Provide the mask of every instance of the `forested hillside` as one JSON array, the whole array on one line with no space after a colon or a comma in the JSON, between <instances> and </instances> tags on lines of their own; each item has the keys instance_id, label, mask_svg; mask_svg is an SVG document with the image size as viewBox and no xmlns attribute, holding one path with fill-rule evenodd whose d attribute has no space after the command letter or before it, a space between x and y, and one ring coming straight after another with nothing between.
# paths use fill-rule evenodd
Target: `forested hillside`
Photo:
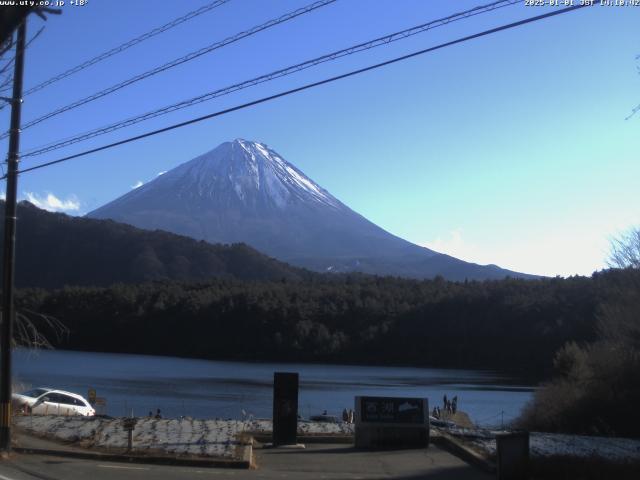
<instances>
[{"instance_id":1,"label":"forested hillside","mask_svg":"<svg viewBox=\"0 0 640 480\"><path fill-rule=\"evenodd\" d=\"M280 279L297 280L308 277L309 273L266 256L244 244L226 245L215 245L162 231L148 231L112 221L73 217L63 214L44 211L27 202L21 202L19 206L16 249L16 286L21 287L34 287L53 288L71 285L106 286L117 282L132 283L164 279L198 281L219 277L243 280L273 280ZM4 214L4 201L0 205L0 215ZM4 228L0 222L0 233Z\"/></svg>"},{"instance_id":2,"label":"forested hillside","mask_svg":"<svg viewBox=\"0 0 640 480\"><path fill-rule=\"evenodd\" d=\"M637 271L610 270L587 277L473 282L448 282L441 279L422 281L352 275L316 277L304 282L277 281L267 282L244 282L222 279L199 283L162 282L137 285L117 285L105 288L70 287L55 291L21 290L18 297L19 309L53 315L69 327L68 335L54 342L60 348L184 356L217 359L348 362L383 364L399 364L475 368L525 369L530 373L544 374L551 366L555 352L568 341L584 342L594 339L598 308L634 275L640 275Z\"/></svg>"}]
</instances>

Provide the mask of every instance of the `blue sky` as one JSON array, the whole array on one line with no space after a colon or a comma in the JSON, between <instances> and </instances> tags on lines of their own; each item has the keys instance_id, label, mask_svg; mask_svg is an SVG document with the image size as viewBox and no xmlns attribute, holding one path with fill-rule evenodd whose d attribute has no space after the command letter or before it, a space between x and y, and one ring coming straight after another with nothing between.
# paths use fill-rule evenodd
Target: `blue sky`
<instances>
[{"instance_id":1,"label":"blue sky","mask_svg":"<svg viewBox=\"0 0 640 480\"><path fill-rule=\"evenodd\" d=\"M132 144L22 175L19 181L20 196L54 209L79 216L221 143L238 137L264 142L353 209L398 236L469 261L545 275L588 274L603 267L610 237L640 222L639 179L640 114L624 120L640 101L640 7L605 7L595 6L448 48L355 77ZM489 1L339 0L333 4L263 32L22 132L22 146L25 150L358 43L479 5ZM312 2L297 0L232 0L227 4L24 99L24 122L187 53ZM31 34L44 24L45 30L26 52L25 87L29 87L208 2L203 0L173 2L89 0L85 7L64 6L62 15L43 22L34 16L29 23ZM554 7L524 7L524 3L468 19L175 113L68 148L22 161L25 167L221 109L549 10ZM3 109L1 122L8 126L8 109Z\"/></svg>"}]
</instances>

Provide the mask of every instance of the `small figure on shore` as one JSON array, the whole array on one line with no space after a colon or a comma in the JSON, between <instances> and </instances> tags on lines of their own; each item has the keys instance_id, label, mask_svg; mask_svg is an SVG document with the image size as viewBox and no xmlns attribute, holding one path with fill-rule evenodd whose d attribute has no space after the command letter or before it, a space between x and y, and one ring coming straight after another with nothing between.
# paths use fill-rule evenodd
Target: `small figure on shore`
<instances>
[{"instance_id":1,"label":"small figure on shore","mask_svg":"<svg viewBox=\"0 0 640 480\"><path fill-rule=\"evenodd\" d=\"M444 394L443 399L443 407L446 411L447 407L448 399L446 394Z\"/></svg>"},{"instance_id":2,"label":"small figure on shore","mask_svg":"<svg viewBox=\"0 0 640 480\"><path fill-rule=\"evenodd\" d=\"M328 415L327 410L324 410L322 414L322 415L326 415L324 416Z\"/></svg>"},{"instance_id":3,"label":"small figure on shore","mask_svg":"<svg viewBox=\"0 0 640 480\"><path fill-rule=\"evenodd\" d=\"M153 416L154 416L152 411L150 409L148 416L149 418L153 418Z\"/></svg>"},{"instance_id":4,"label":"small figure on shore","mask_svg":"<svg viewBox=\"0 0 640 480\"><path fill-rule=\"evenodd\" d=\"M439 418L437 410L437 406L434 406L432 412L432 416L435 418Z\"/></svg>"},{"instance_id":5,"label":"small figure on shore","mask_svg":"<svg viewBox=\"0 0 640 480\"><path fill-rule=\"evenodd\" d=\"M155 419L160 419L162 418L161 413L161 411L158 407L155 415Z\"/></svg>"},{"instance_id":6,"label":"small figure on shore","mask_svg":"<svg viewBox=\"0 0 640 480\"><path fill-rule=\"evenodd\" d=\"M343 422L348 423L349 421L349 415L347 409L345 408L342 413L342 418Z\"/></svg>"},{"instance_id":7,"label":"small figure on shore","mask_svg":"<svg viewBox=\"0 0 640 480\"><path fill-rule=\"evenodd\" d=\"M457 400L457 395L453 397L452 404L452 413L455 414L457 410L457 404L458 398Z\"/></svg>"},{"instance_id":8,"label":"small figure on shore","mask_svg":"<svg viewBox=\"0 0 640 480\"><path fill-rule=\"evenodd\" d=\"M354 422L354 411L351 409L349 409L348 414L348 423L353 424Z\"/></svg>"}]
</instances>

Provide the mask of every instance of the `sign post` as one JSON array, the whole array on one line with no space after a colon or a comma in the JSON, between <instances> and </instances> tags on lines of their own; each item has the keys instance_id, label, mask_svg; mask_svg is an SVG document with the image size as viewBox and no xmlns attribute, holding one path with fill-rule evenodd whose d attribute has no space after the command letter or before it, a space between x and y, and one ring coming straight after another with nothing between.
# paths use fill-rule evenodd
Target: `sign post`
<instances>
[{"instance_id":1,"label":"sign post","mask_svg":"<svg viewBox=\"0 0 640 480\"><path fill-rule=\"evenodd\" d=\"M96 390L93 388L89 388L88 390L88 394L87 398L89 402L92 406L94 406L96 402Z\"/></svg>"},{"instance_id":2,"label":"sign post","mask_svg":"<svg viewBox=\"0 0 640 480\"><path fill-rule=\"evenodd\" d=\"M128 447L127 451L131 451L132 449L133 437L133 431L137 422L136 418L130 417L132 418L124 418L123 423L123 427L126 432L127 430L128 436Z\"/></svg>"},{"instance_id":3,"label":"sign post","mask_svg":"<svg viewBox=\"0 0 640 480\"><path fill-rule=\"evenodd\" d=\"M106 398L102 397L96 397L94 403L94 407L96 411L96 414L101 415L105 415L107 410L107 402Z\"/></svg>"}]
</instances>

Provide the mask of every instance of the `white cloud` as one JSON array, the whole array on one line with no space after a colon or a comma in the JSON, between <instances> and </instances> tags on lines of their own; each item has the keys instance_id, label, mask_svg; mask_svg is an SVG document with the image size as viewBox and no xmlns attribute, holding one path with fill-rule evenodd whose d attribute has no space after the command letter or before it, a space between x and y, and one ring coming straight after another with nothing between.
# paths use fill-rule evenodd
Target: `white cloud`
<instances>
[{"instance_id":1,"label":"white cloud","mask_svg":"<svg viewBox=\"0 0 640 480\"><path fill-rule=\"evenodd\" d=\"M80 207L80 203L77 198L73 195L66 200L62 200L51 193L47 193L44 197L32 192L26 192L25 195L27 200L39 208L50 211L77 211Z\"/></svg>"},{"instance_id":2,"label":"white cloud","mask_svg":"<svg viewBox=\"0 0 640 480\"><path fill-rule=\"evenodd\" d=\"M134 189L138 188L143 185L145 183L139 180L136 183L130 187L133 189Z\"/></svg>"},{"instance_id":3,"label":"white cloud","mask_svg":"<svg viewBox=\"0 0 640 480\"><path fill-rule=\"evenodd\" d=\"M477 262L478 250L477 246L467 242L463 239L461 227L449 232L447 238L437 237L434 241L424 242L421 245L440 253L444 253L463 260Z\"/></svg>"},{"instance_id":4,"label":"white cloud","mask_svg":"<svg viewBox=\"0 0 640 480\"><path fill-rule=\"evenodd\" d=\"M0 195L0 199L2 200L6 200L6 194L5 192L1 192Z\"/></svg>"},{"instance_id":5,"label":"white cloud","mask_svg":"<svg viewBox=\"0 0 640 480\"><path fill-rule=\"evenodd\" d=\"M158 173L157 176L160 176L168 172L166 171L162 171Z\"/></svg>"}]
</instances>

